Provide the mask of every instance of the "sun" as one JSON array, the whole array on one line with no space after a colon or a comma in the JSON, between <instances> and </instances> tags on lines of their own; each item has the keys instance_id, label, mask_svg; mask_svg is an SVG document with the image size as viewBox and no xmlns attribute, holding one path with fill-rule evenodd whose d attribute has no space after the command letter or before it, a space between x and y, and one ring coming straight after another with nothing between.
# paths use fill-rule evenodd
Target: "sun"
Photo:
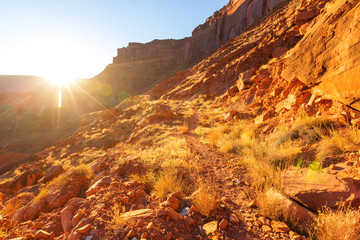
<instances>
[{"instance_id":1,"label":"sun","mask_svg":"<svg viewBox=\"0 0 360 240\"><path fill-rule=\"evenodd\" d=\"M68 87L72 84L74 83L75 79L71 77L65 76L49 76L45 77L46 82L47 81L52 85L56 87L62 88L63 87Z\"/></svg>"}]
</instances>

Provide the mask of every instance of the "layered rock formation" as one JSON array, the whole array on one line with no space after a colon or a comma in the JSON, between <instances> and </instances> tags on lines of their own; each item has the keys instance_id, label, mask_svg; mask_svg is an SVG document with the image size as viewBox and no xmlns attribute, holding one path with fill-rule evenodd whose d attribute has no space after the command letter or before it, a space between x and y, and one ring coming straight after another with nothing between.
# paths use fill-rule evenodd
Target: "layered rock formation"
<instances>
[{"instance_id":1,"label":"layered rock formation","mask_svg":"<svg viewBox=\"0 0 360 240\"><path fill-rule=\"evenodd\" d=\"M358 101L360 100L360 81L358 72L360 68L360 47L359 40L360 32L359 28L360 24L360 3L357 1L351 1L339 0L326 5L321 15L317 19L307 26L307 30L303 39L292 51L292 53L287 62L296 77L309 86L316 86L314 90L330 98L339 100L352 107L360 110L360 105ZM309 11L304 11L309 15Z\"/></svg>"},{"instance_id":2,"label":"layered rock formation","mask_svg":"<svg viewBox=\"0 0 360 240\"><path fill-rule=\"evenodd\" d=\"M178 71L189 67L205 57L210 55L223 44L248 29L262 18L270 13L281 4L288 1L284 0L232 0L223 8L207 19L205 23L197 27L193 32L191 37L179 40L155 40L149 43L144 44L138 43L131 43L125 48L118 49L117 55L112 62L102 73L90 80L91 84L95 82L100 86L91 92L108 105L114 105L121 97L124 92L135 94L141 93L149 89L160 81L168 78ZM100 90L104 88L104 85L111 89L111 94L102 94Z\"/></svg>"}]
</instances>

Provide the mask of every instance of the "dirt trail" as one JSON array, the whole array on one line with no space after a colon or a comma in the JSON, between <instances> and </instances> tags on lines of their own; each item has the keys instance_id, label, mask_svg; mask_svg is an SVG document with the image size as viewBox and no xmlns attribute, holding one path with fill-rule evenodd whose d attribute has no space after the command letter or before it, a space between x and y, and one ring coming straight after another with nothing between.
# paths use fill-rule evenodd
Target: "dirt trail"
<instances>
[{"instance_id":1,"label":"dirt trail","mask_svg":"<svg viewBox=\"0 0 360 240\"><path fill-rule=\"evenodd\" d=\"M200 174L203 178L206 184L208 184L212 187L214 187L219 194L220 199L228 198L231 201L222 202L221 207L226 210L229 214L232 212L236 214L240 219L240 223L233 228L227 230L227 236L236 239L264 239L264 237L259 235L258 232L252 230L248 231L245 219L243 215L245 210L250 210L248 206L252 196L254 195L254 190L248 185L246 177L246 168L241 167L234 169L234 165L237 159L235 155L224 153L209 145L201 142L198 136L191 134L183 135L186 140L188 145L192 152L200 157Z\"/></svg>"}]
</instances>

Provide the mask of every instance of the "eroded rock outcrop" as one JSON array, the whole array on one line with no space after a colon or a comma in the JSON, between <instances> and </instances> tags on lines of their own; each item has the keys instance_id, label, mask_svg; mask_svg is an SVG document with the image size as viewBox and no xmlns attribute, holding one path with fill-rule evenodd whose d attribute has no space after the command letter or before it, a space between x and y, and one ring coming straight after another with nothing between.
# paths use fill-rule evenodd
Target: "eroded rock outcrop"
<instances>
[{"instance_id":1,"label":"eroded rock outcrop","mask_svg":"<svg viewBox=\"0 0 360 240\"><path fill-rule=\"evenodd\" d=\"M287 62L298 79L310 86L317 86L313 88L321 94L323 94L332 99L336 99L357 109L360 109L360 105L358 101L360 98L360 81L358 73L360 66L360 47L359 42L360 30L360 3L354 0L350 1L341 0L327 3L322 14L309 24L305 36L293 50ZM302 10L310 14L313 9Z\"/></svg>"}]
</instances>

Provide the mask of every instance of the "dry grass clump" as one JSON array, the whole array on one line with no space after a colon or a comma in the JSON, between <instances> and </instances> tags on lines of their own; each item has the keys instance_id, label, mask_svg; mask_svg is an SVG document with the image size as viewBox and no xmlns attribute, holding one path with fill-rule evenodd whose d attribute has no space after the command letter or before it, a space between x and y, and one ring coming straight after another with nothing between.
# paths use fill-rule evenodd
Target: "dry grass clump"
<instances>
[{"instance_id":1,"label":"dry grass clump","mask_svg":"<svg viewBox=\"0 0 360 240\"><path fill-rule=\"evenodd\" d=\"M135 150L131 149L127 149L127 152L138 157L139 164L147 167L145 172L133 173L130 177L135 180L145 183L150 190L159 198L165 198L169 192L180 192L185 195L192 193L194 190L194 181L199 164L197 162L198 156L191 152L189 147L185 139L171 136L164 136L158 138L151 148L137 149Z\"/></svg>"},{"instance_id":2,"label":"dry grass clump","mask_svg":"<svg viewBox=\"0 0 360 240\"><path fill-rule=\"evenodd\" d=\"M342 207L337 212L327 208L320 212L318 218L316 219L312 229L310 235L313 239L322 240L337 240L341 239L352 240L356 240L360 239L360 212L346 207Z\"/></svg>"},{"instance_id":3,"label":"dry grass clump","mask_svg":"<svg viewBox=\"0 0 360 240\"><path fill-rule=\"evenodd\" d=\"M317 151L317 159L322 160L327 157L333 155L344 152L351 151L355 151L359 148L360 142L360 129L355 127L349 127L335 131L331 131L330 136L325 136L319 144Z\"/></svg>"},{"instance_id":4,"label":"dry grass clump","mask_svg":"<svg viewBox=\"0 0 360 240\"><path fill-rule=\"evenodd\" d=\"M278 130L270 136L271 141L276 145L281 145L288 141L300 140L302 146L320 140L322 135L322 130L327 128L331 125L327 119L320 117L315 118L304 114L300 113L297 119L293 123L286 125L281 126Z\"/></svg>"},{"instance_id":5,"label":"dry grass clump","mask_svg":"<svg viewBox=\"0 0 360 240\"><path fill-rule=\"evenodd\" d=\"M240 153L241 149L250 145L251 145L254 139L254 126L245 121L239 121L231 125L222 125L210 131L209 136L209 143L214 146L216 146L225 152Z\"/></svg>"},{"instance_id":6,"label":"dry grass clump","mask_svg":"<svg viewBox=\"0 0 360 240\"><path fill-rule=\"evenodd\" d=\"M39 201L47 196L49 192L53 192L58 189L62 189L69 185L70 184L75 181L77 181L81 183L85 183L89 182L92 172L90 168L86 165L80 165L67 171L46 184L46 186L42 188L40 192L34 199L34 201Z\"/></svg>"},{"instance_id":7,"label":"dry grass clump","mask_svg":"<svg viewBox=\"0 0 360 240\"><path fill-rule=\"evenodd\" d=\"M134 151L133 154L139 157L143 161L148 164L164 168L171 167L186 167L184 168L190 167L190 161L194 160L197 157L191 152L189 147L188 147L185 139L181 138L172 137L166 136L155 144L150 148L148 148L141 150Z\"/></svg>"},{"instance_id":8,"label":"dry grass clump","mask_svg":"<svg viewBox=\"0 0 360 240\"><path fill-rule=\"evenodd\" d=\"M175 173L167 172L165 173L164 173L155 181L154 186L154 194L158 197L164 199L169 193L174 192L179 192L183 193L186 192L186 187L184 183L178 177Z\"/></svg>"},{"instance_id":9,"label":"dry grass clump","mask_svg":"<svg viewBox=\"0 0 360 240\"><path fill-rule=\"evenodd\" d=\"M305 226L301 226L298 221L296 217L294 209L289 209L288 204L283 196L275 190L271 189L265 193L258 194L257 201L260 214L266 218L275 220L279 220L284 222L288 224L292 229L296 229L300 231L304 231Z\"/></svg>"},{"instance_id":10,"label":"dry grass clump","mask_svg":"<svg viewBox=\"0 0 360 240\"><path fill-rule=\"evenodd\" d=\"M231 125L224 125L218 127L209 133L209 142L213 145L219 147L222 151L236 153L240 156L241 162L245 164L248 168L248 172L252 180L252 184L256 189L261 190L271 187L279 188L279 171L289 166L294 165L297 160L300 149L299 142L286 137L286 140L281 140L282 144L278 144L271 136L266 138L261 138L255 134L256 130L254 123L246 121L240 121Z\"/></svg>"},{"instance_id":11,"label":"dry grass clump","mask_svg":"<svg viewBox=\"0 0 360 240\"><path fill-rule=\"evenodd\" d=\"M5 201L4 207L2 210L3 212L9 216L10 216L18 209L22 207L32 200L34 198L34 194L32 193L26 192L18 194L16 197L15 197L6 202Z\"/></svg>"},{"instance_id":12,"label":"dry grass clump","mask_svg":"<svg viewBox=\"0 0 360 240\"><path fill-rule=\"evenodd\" d=\"M192 201L194 205L199 211L202 214L207 217L210 216L211 212L217 207L218 201L218 195L215 190L210 188L210 187L205 185L205 183L201 183L198 187L198 188L192 195Z\"/></svg>"},{"instance_id":13,"label":"dry grass clump","mask_svg":"<svg viewBox=\"0 0 360 240\"><path fill-rule=\"evenodd\" d=\"M115 203L115 204L112 208L112 223L113 225L116 229L120 227L126 223L126 221L121 217L126 211L126 207L124 206L120 203Z\"/></svg>"}]
</instances>

